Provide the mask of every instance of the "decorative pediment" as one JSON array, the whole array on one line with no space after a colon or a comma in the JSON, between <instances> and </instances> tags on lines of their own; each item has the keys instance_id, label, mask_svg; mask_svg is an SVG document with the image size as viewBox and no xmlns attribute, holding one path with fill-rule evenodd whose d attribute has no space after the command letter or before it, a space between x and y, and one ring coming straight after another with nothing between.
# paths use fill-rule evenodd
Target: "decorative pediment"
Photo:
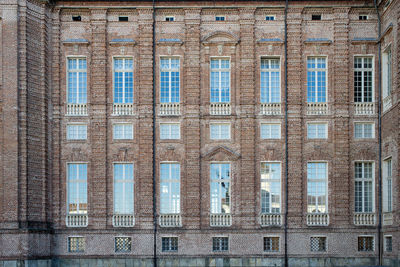
<instances>
[{"instance_id":1,"label":"decorative pediment","mask_svg":"<svg viewBox=\"0 0 400 267\"><path fill-rule=\"evenodd\" d=\"M203 159L207 160L208 161L235 161L239 159L240 158L240 154L224 146L219 146L212 149L206 153L202 155Z\"/></svg>"},{"instance_id":2,"label":"decorative pediment","mask_svg":"<svg viewBox=\"0 0 400 267\"><path fill-rule=\"evenodd\" d=\"M239 40L240 39L236 36L230 33L221 31L217 31L205 36L202 41L203 45L207 45L220 44L234 45L238 44Z\"/></svg>"}]
</instances>

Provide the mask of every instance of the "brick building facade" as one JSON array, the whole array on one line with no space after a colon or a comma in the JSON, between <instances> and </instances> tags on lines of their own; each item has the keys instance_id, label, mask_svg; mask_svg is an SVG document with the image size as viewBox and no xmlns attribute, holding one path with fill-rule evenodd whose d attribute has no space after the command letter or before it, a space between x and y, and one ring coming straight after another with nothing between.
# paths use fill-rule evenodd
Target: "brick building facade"
<instances>
[{"instance_id":1,"label":"brick building facade","mask_svg":"<svg viewBox=\"0 0 400 267\"><path fill-rule=\"evenodd\" d=\"M95 1L1 0L0 5L0 266L121 266L151 266L155 261L162 266L280 266L288 262L290 266L344 266L377 265L400 266L399 200L400 74L400 2L396 0L376 1L365 0L343 1L287 1L249 1Z\"/></svg>"}]
</instances>

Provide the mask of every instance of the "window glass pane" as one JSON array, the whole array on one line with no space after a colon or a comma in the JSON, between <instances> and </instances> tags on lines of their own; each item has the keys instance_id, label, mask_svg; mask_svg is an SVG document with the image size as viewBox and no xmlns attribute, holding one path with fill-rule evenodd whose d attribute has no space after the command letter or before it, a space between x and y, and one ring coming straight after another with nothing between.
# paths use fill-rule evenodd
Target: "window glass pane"
<instances>
[{"instance_id":1,"label":"window glass pane","mask_svg":"<svg viewBox=\"0 0 400 267\"><path fill-rule=\"evenodd\" d=\"M325 163L308 163L307 168L307 175L308 179L307 190L308 207L307 209L309 213L323 213L327 212L327 194L326 196L327 164Z\"/></svg>"},{"instance_id":2,"label":"window glass pane","mask_svg":"<svg viewBox=\"0 0 400 267\"><path fill-rule=\"evenodd\" d=\"M87 213L87 164L78 164L70 163L67 165L68 173L67 187L68 193L68 210L69 214L83 213Z\"/></svg>"},{"instance_id":3,"label":"window glass pane","mask_svg":"<svg viewBox=\"0 0 400 267\"><path fill-rule=\"evenodd\" d=\"M210 138L213 139L230 139L230 124L225 123L223 124L219 124L213 123L211 124L210 125Z\"/></svg>"},{"instance_id":4,"label":"window glass pane","mask_svg":"<svg viewBox=\"0 0 400 267\"><path fill-rule=\"evenodd\" d=\"M282 125L274 123L276 124L261 124L261 139L280 139L281 137L281 126Z\"/></svg>"},{"instance_id":5,"label":"window glass pane","mask_svg":"<svg viewBox=\"0 0 400 267\"><path fill-rule=\"evenodd\" d=\"M133 214L134 210L133 208L134 200L134 194L133 171L133 164L117 163L119 164L114 164L114 214Z\"/></svg>"},{"instance_id":6,"label":"window glass pane","mask_svg":"<svg viewBox=\"0 0 400 267\"><path fill-rule=\"evenodd\" d=\"M67 84L68 88L67 97L67 103L80 103L82 104L87 102L86 97L87 99L87 82L86 63L86 59L69 58L67 65L68 69L67 78Z\"/></svg>"},{"instance_id":7,"label":"window glass pane","mask_svg":"<svg viewBox=\"0 0 400 267\"><path fill-rule=\"evenodd\" d=\"M67 125L67 139L70 140L86 140L87 138L87 125L80 125L70 124L72 125Z\"/></svg>"},{"instance_id":8,"label":"window glass pane","mask_svg":"<svg viewBox=\"0 0 400 267\"><path fill-rule=\"evenodd\" d=\"M326 59L319 57L309 57L307 63L307 102L326 102Z\"/></svg>"},{"instance_id":9,"label":"window glass pane","mask_svg":"<svg viewBox=\"0 0 400 267\"><path fill-rule=\"evenodd\" d=\"M210 166L211 188L210 192L211 204L211 213L230 213L230 164L211 164Z\"/></svg>"},{"instance_id":10,"label":"window glass pane","mask_svg":"<svg viewBox=\"0 0 400 267\"><path fill-rule=\"evenodd\" d=\"M160 126L160 139L180 139L180 124L178 123L161 123Z\"/></svg>"},{"instance_id":11,"label":"window glass pane","mask_svg":"<svg viewBox=\"0 0 400 267\"><path fill-rule=\"evenodd\" d=\"M163 214L167 214L180 213L180 164L176 163L161 163L160 166L160 180L162 181L160 184L160 212Z\"/></svg>"},{"instance_id":12,"label":"window glass pane","mask_svg":"<svg viewBox=\"0 0 400 267\"><path fill-rule=\"evenodd\" d=\"M127 124L123 123L125 124L114 124L113 127L113 135L114 139L133 139L133 125L131 124Z\"/></svg>"},{"instance_id":13,"label":"window glass pane","mask_svg":"<svg viewBox=\"0 0 400 267\"><path fill-rule=\"evenodd\" d=\"M230 102L230 64L229 60L223 59L211 59L211 65L210 86L211 102L223 102L225 103Z\"/></svg>"},{"instance_id":14,"label":"window glass pane","mask_svg":"<svg viewBox=\"0 0 400 267\"><path fill-rule=\"evenodd\" d=\"M160 98L161 103L180 103L180 71L179 69L180 63L178 58L161 58L160 89Z\"/></svg>"}]
</instances>

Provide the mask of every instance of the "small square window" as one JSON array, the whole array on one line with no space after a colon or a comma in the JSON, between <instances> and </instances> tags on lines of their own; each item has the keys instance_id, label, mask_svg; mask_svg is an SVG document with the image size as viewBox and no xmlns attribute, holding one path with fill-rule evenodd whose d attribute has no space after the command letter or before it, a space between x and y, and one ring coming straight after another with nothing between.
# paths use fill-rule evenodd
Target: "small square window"
<instances>
[{"instance_id":1,"label":"small square window","mask_svg":"<svg viewBox=\"0 0 400 267\"><path fill-rule=\"evenodd\" d=\"M312 16L312 20L321 20L322 17L321 14L313 14Z\"/></svg>"},{"instance_id":2,"label":"small square window","mask_svg":"<svg viewBox=\"0 0 400 267\"><path fill-rule=\"evenodd\" d=\"M213 237L213 251L216 252L228 251L229 247L228 246L229 241L228 237Z\"/></svg>"},{"instance_id":3,"label":"small square window","mask_svg":"<svg viewBox=\"0 0 400 267\"><path fill-rule=\"evenodd\" d=\"M85 250L85 238L83 237L68 237L68 251L71 252L84 252Z\"/></svg>"},{"instance_id":4,"label":"small square window","mask_svg":"<svg viewBox=\"0 0 400 267\"><path fill-rule=\"evenodd\" d=\"M120 22L124 22L128 21L128 16L119 16L119 20Z\"/></svg>"},{"instance_id":5,"label":"small square window","mask_svg":"<svg viewBox=\"0 0 400 267\"><path fill-rule=\"evenodd\" d=\"M358 239L358 251L366 252L369 251L374 251L374 237L372 236L359 236Z\"/></svg>"},{"instance_id":6,"label":"small square window","mask_svg":"<svg viewBox=\"0 0 400 267\"><path fill-rule=\"evenodd\" d=\"M230 136L231 128L229 123L211 123L210 126L210 139L217 140L230 139Z\"/></svg>"},{"instance_id":7,"label":"small square window","mask_svg":"<svg viewBox=\"0 0 400 267\"><path fill-rule=\"evenodd\" d=\"M225 21L225 16L216 16L215 19L217 21Z\"/></svg>"},{"instance_id":8,"label":"small square window","mask_svg":"<svg viewBox=\"0 0 400 267\"><path fill-rule=\"evenodd\" d=\"M81 16L77 15L76 16L72 16L72 21L81 21Z\"/></svg>"},{"instance_id":9,"label":"small square window","mask_svg":"<svg viewBox=\"0 0 400 267\"><path fill-rule=\"evenodd\" d=\"M313 252L325 252L326 250L326 237L311 237L310 240L310 250Z\"/></svg>"},{"instance_id":10,"label":"small square window","mask_svg":"<svg viewBox=\"0 0 400 267\"><path fill-rule=\"evenodd\" d=\"M374 131L375 131L374 127L374 123L355 123L354 128L354 135L356 139L361 139L374 138Z\"/></svg>"},{"instance_id":11,"label":"small square window","mask_svg":"<svg viewBox=\"0 0 400 267\"><path fill-rule=\"evenodd\" d=\"M166 16L165 19L165 21L170 22L176 21L174 20L176 19L172 16Z\"/></svg>"},{"instance_id":12,"label":"small square window","mask_svg":"<svg viewBox=\"0 0 400 267\"><path fill-rule=\"evenodd\" d=\"M178 237L162 237L162 251L165 252L171 252L178 251Z\"/></svg>"},{"instance_id":13,"label":"small square window","mask_svg":"<svg viewBox=\"0 0 400 267\"><path fill-rule=\"evenodd\" d=\"M275 20L275 16L267 15L265 19L267 21L274 21Z\"/></svg>"},{"instance_id":14,"label":"small square window","mask_svg":"<svg viewBox=\"0 0 400 267\"><path fill-rule=\"evenodd\" d=\"M359 15L359 20L366 21L364 20L368 20L368 16L366 15Z\"/></svg>"},{"instance_id":15,"label":"small square window","mask_svg":"<svg viewBox=\"0 0 400 267\"><path fill-rule=\"evenodd\" d=\"M160 123L160 139L180 139L180 124L178 123Z\"/></svg>"},{"instance_id":16,"label":"small square window","mask_svg":"<svg viewBox=\"0 0 400 267\"><path fill-rule=\"evenodd\" d=\"M81 124L69 124L71 125L67 125L67 140L86 140L87 138L87 125L85 124L79 125Z\"/></svg>"},{"instance_id":17,"label":"small square window","mask_svg":"<svg viewBox=\"0 0 400 267\"><path fill-rule=\"evenodd\" d=\"M280 139L281 137L281 124L279 123L264 123L262 124L261 125L261 139Z\"/></svg>"},{"instance_id":18,"label":"small square window","mask_svg":"<svg viewBox=\"0 0 400 267\"><path fill-rule=\"evenodd\" d=\"M308 123L307 126L307 135L308 139L327 139L327 125L328 127L327 123Z\"/></svg>"},{"instance_id":19,"label":"small square window","mask_svg":"<svg viewBox=\"0 0 400 267\"><path fill-rule=\"evenodd\" d=\"M131 252L131 248L132 242L131 237L115 237L115 252L125 253L130 252Z\"/></svg>"},{"instance_id":20,"label":"small square window","mask_svg":"<svg viewBox=\"0 0 400 267\"><path fill-rule=\"evenodd\" d=\"M264 237L264 251L267 252L279 252L279 242L280 238L278 237Z\"/></svg>"},{"instance_id":21,"label":"small square window","mask_svg":"<svg viewBox=\"0 0 400 267\"><path fill-rule=\"evenodd\" d=\"M385 247L385 251L388 252L392 252L392 236L385 236L384 238L385 240L385 244L384 242Z\"/></svg>"},{"instance_id":22,"label":"small square window","mask_svg":"<svg viewBox=\"0 0 400 267\"><path fill-rule=\"evenodd\" d=\"M133 125L128 123L121 123L119 124L114 124L113 127L113 135L115 140L129 139L133 139Z\"/></svg>"}]
</instances>

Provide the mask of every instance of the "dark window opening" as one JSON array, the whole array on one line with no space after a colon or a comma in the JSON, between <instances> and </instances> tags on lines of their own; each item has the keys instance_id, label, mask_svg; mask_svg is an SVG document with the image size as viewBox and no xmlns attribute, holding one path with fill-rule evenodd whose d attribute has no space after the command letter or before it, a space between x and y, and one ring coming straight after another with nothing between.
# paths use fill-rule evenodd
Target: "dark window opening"
<instances>
[{"instance_id":1,"label":"dark window opening","mask_svg":"<svg viewBox=\"0 0 400 267\"><path fill-rule=\"evenodd\" d=\"M75 21L81 21L81 16L72 16L72 20Z\"/></svg>"},{"instance_id":2,"label":"dark window opening","mask_svg":"<svg viewBox=\"0 0 400 267\"><path fill-rule=\"evenodd\" d=\"M312 16L312 20L321 20L321 17L323 17L319 14L315 14L313 15Z\"/></svg>"},{"instance_id":3,"label":"dark window opening","mask_svg":"<svg viewBox=\"0 0 400 267\"><path fill-rule=\"evenodd\" d=\"M126 16L119 16L119 21L128 21L128 17Z\"/></svg>"}]
</instances>

